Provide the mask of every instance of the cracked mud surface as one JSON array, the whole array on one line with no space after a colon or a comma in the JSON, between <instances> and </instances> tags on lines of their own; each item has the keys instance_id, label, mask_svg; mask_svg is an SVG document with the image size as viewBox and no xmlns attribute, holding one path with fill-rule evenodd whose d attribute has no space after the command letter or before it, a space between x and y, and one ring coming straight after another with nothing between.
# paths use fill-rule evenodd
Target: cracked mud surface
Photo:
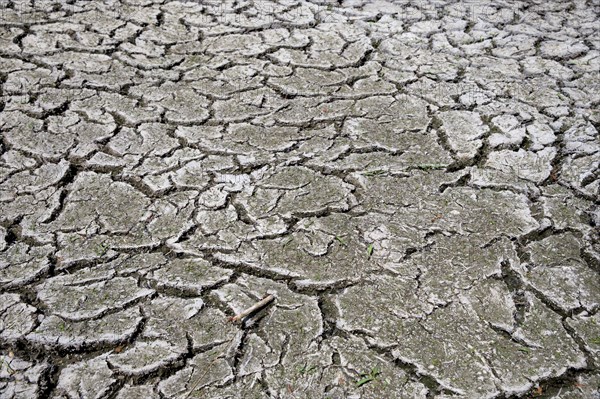
<instances>
[{"instance_id":1,"label":"cracked mud surface","mask_svg":"<svg viewBox=\"0 0 600 399\"><path fill-rule=\"evenodd\" d=\"M428 2L260 0L236 1L1 1L0 21L0 398L408 398L600 398L600 259L598 194L600 155L600 4L596 1L466 3L449 1ZM270 294L277 300L238 325L227 320Z\"/></svg>"}]
</instances>

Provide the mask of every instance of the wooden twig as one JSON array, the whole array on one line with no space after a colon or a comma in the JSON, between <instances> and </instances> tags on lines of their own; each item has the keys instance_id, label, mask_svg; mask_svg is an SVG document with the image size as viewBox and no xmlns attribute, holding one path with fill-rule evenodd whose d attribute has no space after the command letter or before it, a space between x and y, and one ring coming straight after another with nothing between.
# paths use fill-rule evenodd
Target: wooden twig
<instances>
[{"instance_id":1,"label":"wooden twig","mask_svg":"<svg viewBox=\"0 0 600 399\"><path fill-rule=\"evenodd\" d=\"M237 322L241 320L247 316L264 307L273 301L275 298L273 295L269 295L264 298L252 306L248 308L236 315L229 318L228 321L231 322Z\"/></svg>"}]
</instances>

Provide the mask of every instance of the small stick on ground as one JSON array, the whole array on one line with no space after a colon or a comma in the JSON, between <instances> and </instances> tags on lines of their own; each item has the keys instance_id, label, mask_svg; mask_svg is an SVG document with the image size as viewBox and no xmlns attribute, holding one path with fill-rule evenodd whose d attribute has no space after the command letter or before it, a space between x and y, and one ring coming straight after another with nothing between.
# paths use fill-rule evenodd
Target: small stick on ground
<instances>
[{"instance_id":1,"label":"small stick on ground","mask_svg":"<svg viewBox=\"0 0 600 399\"><path fill-rule=\"evenodd\" d=\"M247 316L264 307L273 301L276 298L272 295L269 295L264 298L252 306L246 309L240 313L232 317L229 317L228 322L237 322L241 320Z\"/></svg>"}]
</instances>

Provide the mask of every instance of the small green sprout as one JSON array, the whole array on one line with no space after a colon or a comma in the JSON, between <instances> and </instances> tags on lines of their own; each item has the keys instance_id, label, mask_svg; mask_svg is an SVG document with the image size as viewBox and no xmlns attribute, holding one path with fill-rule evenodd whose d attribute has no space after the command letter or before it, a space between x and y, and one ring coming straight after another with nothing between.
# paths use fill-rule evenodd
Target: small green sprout
<instances>
[{"instance_id":1,"label":"small green sprout","mask_svg":"<svg viewBox=\"0 0 600 399\"><path fill-rule=\"evenodd\" d=\"M369 373L364 373L360 375L361 378L355 382L356 387L360 387L372 381L375 381L380 376L381 372L381 370L377 367L373 367Z\"/></svg>"},{"instance_id":2,"label":"small green sprout","mask_svg":"<svg viewBox=\"0 0 600 399\"><path fill-rule=\"evenodd\" d=\"M308 374L316 370L318 366L314 365L310 366L306 364L303 366L298 366L298 372L303 375Z\"/></svg>"},{"instance_id":3,"label":"small green sprout","mask_svg":"<svg viewBox=\"0 0 600 399\"><path fill-rule=\"evenodd\" d=\"M336 235L335 238L342 246L346 246L346 242L342 239L342 236L340 236Z\"/></svg>"},{"instance_id":4,"label":"small green sprout","mask_svg":"<svg viewBox=\"0 0 600 399\"><path fill-rule=\"evenodd\" d=\"M95 251L98 256L103 256L107 253L109 249L109 245L105 242L101 243L102 244L97 245Z\"/></svg>"},{"instance_id":5,"label":"small green sprout","mask_svg":"<svg viewBox=\"0 0 600 399\"><path fill-rule=\"evenodd\" d=\"M600 336L590 339L590 343L591 343L595 345L600 345Z\"/></svg>"},{"instance_id":6,"label":"small green sprout","mask_svg":"<svg viewBox=\"0 0 600 399\"><path fill-rule=\"evenodd\" d=\"M371 258L372 254L373 254L374 248L373 244L369 244L367 248L367 254L368 258Z\"/></svg>"}]
</instances>

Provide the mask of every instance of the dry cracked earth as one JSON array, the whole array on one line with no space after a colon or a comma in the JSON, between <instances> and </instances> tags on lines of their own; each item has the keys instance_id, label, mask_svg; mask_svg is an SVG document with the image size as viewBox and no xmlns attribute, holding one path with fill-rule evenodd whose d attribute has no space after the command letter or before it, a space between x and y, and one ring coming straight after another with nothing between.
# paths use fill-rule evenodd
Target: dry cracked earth
<instances>
[{"instance_id":1,"label":"dry cracked earth","mask_svg":"<svg viewBox=\"0 0 600 399\"><path fill-rule=\"evenodd\" d=\"M600 2L593 0L503 2L267 1L0 1L0 398L431 398L600 398L600 257L598 200L600 151ZM270 294L275 301L236 324L227 320Z\"/></svg>"}]
</instances>

